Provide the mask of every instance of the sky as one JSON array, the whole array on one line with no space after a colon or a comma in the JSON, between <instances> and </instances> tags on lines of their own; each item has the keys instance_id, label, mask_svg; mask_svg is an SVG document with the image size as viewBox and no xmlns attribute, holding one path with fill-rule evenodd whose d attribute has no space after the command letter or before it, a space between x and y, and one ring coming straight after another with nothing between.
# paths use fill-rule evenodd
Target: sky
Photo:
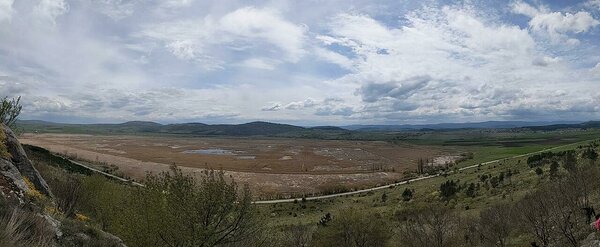
<instances>
[{"instance_id":1,"label":"sky","mask_svg":"<svg viewBox=\"0 0 600 247\"><path fill-rule=\"evenodd\" d=\"M505 120L539 121L600 119L600 0L570 1L499 1L495 0L445 1L424 0L412 1L305 0L301 1L220 0L0 0L0 96L22 97L23 109L21 118L73 123L121 122L133 120L168 122L241 123L259 120L304 125L403 124Z\"/></svg>"}]
</instances>

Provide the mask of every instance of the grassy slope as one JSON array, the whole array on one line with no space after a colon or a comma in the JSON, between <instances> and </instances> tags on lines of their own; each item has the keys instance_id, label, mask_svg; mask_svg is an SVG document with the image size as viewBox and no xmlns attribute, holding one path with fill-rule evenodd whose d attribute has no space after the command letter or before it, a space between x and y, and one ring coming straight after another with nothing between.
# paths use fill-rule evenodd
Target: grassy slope
<instances>
[{"instance_id":1,"label":"grassy slope","mask_svg":"<svg viewBox=\"0 0 600 247\"><path fill-rule=\"evenodd\" d=\"M543 167L545 175L539 176L526 163L527 156L513 159L507 159L501 162L463 171L443 177L442 176L405 185L398 186L375 192L323 200L292 203L285 203L259 206L261 213L270 220L271 226L299 225L297 224L316 225L320 218L326 213L331 213L334 217L345 208L352 208L358 210L377 211L394 222L397 218L396 214L405 210L418 208L431 203L445 203L464 216L478 216L480 211L498 203L514 203L528 193L538 188L541 184L549 182L548 172L549 166ZM461 185L480 182L479 176L484 174L495 176L509 169L517 173L512 176L510 180L506 179L498 188L480 189L477 196L473 198L466 196L462 191L447 202L439 198L439 185L448 180L459 180ZM528 150L538 151L539 147L525 147L517 149L500 149L504 151L494 151L490 148L481 148L480 153L482 161L494 159L503 155L520 154ZM512 236L509 246L523 246L529 244L530 236ZM406 202L402 200L402 193L406 188L415 189L413 200ZM552 151L559 151L573 149L580 145L588 142L584 141L565 146ZM386 202L382 202L381 197L385 193L388 198ZM567 173L561 166L559 173ZM485 156L486 152L491 156Z\"/></svg>"}]
</instances>

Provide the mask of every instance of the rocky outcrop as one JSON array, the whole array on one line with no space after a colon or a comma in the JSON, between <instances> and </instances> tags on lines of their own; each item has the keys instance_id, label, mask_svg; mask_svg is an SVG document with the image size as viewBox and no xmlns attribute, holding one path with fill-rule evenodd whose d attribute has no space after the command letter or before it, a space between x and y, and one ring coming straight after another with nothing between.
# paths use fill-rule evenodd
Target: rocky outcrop
<instances>
[{"instance_id":1,"label":"rocky outcrop","mask_svg":"<svg viewBox=\"0 0 600 247\"><path fill-rule=\"evenodd\" d=\"M12 131L0 123L0 148L9 152L0 154L0 214L0 220L5 220L7 211L14 219L11 223L20 222L19 218L27 218L21 222L27 222L27 229L35 229L22 234L13 234L8 227L1 227L8 224L0 224L0 234L11 236L8 243L6 239L0 238L0 246L110 246L121 247L125 246L121 239L113 235L84 224L75 228L67 227L77 220L67 219L63 216L53 217L46 211L45 206L55 208L54 197L48 185L32 164L21 145ZM40 199L50 204L37 205L36 200L32 200L33 197ZM62 222L56 219L66 220Z\"/></svg>"},{"instance_id":2,"label":"rocky outcrop","mask_svg":"<svg viewBox=\"0 0 600 247\"><path fill-rule=\"evenodd\" d=\"M0 123L0 131L3 131L5 136L5 144L11 157L7 160L4 159L1 167L3 172L7 169L7 175L17 176L14 170L9 167L8 163L11 163L18 171L19 177L26 177L35 186L38 191L47 196L53 198L52 194L47 184L34 167L28 158L24 150L12 130ZM18 179L17 178L17 184L19 184ZM19 180L23 181L22 178Z\"/></svg>"},{"instance_id":3,"label":"rocky outcrop","mask_svg":"<svg viewBox=\"0 0 600 247\"><path fill-rule=\"evenodd\" d=\"M583 241L582 242L580 246L583 247L600 247L600 239L597 234L598 233L592 233Z\"/></svg>"}]
</instances>

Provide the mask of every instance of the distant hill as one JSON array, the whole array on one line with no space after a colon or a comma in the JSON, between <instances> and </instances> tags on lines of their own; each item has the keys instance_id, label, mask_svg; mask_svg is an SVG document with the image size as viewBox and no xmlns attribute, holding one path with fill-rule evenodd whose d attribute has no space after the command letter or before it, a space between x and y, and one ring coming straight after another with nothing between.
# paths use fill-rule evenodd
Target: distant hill
<instances>
[{"instance_id":1,"label":"distant hill","mask_svg":"<svg viewBox=\"0 0 600 247\"><path fill-rule=\"evenodd\" d=\"M343 126L342 128L359 131L396 131L419 130L432 130L455 129L501 129L518 128L530 126L543 126L563 124L577 124L582 123L577 121L563 121L541 122L513 121L485 121L487 122L459 123L450 123L428 124L414 125L410 124L400 125L357 125Z\"/></svg>"},{"instance_id":2,"label":"distant hill","mask_svg":"<svg viewBox=\"0 0 600 247\"><path fill-rule=\"evenodd\" d=\"M272 136L298 138L333 139L376 139L383 138L387 132L421 131L448 131L462 129L495 129L536 130L547 131L572 128L600 128L600 121L580 122L565 121L545 122L501 121L493 121L473 123L449 123L414 125L356 125L340 127L330 126L303 127L286 124L282 124L259 121L241 124L215 124L193 123L168 124L164 125L159 123L143 121L133 121L117 124L69 124L32 120L22 120L17 123L20 128L27 132L58 133L107 134L177 134L203 136Z\"/></svg>"},{"instance_id":3,"label":"distant hill","mask_svg":"<svg viewBox=\"0 0 600 247\"><path fill-rule=\"evenodd\" d=\"M308 129L317 130L335 131L347 131L349 130L340 127L334 126L314 126L316 127L311 127Z\"/></svg>"},{"instance_id":4,"label":"distant hill","mask_svg":"<svg viewBox=\"0 0 600 247\"><path fill-rule=\"evenodd\" d=\"M124 134L129 133L153 133L176 134L209 135L236 136L271 135L277 135L285 133L310 130L303 127L290 125L265 122L253 122L242 124L219 124L211 125L200 123L194 123L172 124L164 125L154 122L134 121L118 124L70 124L56 123L34 120L24 120L18 122L19 127L23 128L26 132L43 132L66 133L116 134L120 133Z\"/></svg>"},{"instance_id":5,"label":"distant hill","mask_svg":"<svg viewBox=\"0 0 600 247\"><path fill-rule=\"evenodd\" d=\"M600 121L589 121L587 122L571 124L557 124L542 126L534 126L522 127L525 129L537 130L550 131L564 129L581 129L596 128L600 128Z\"/></svg>"}]
</instances>

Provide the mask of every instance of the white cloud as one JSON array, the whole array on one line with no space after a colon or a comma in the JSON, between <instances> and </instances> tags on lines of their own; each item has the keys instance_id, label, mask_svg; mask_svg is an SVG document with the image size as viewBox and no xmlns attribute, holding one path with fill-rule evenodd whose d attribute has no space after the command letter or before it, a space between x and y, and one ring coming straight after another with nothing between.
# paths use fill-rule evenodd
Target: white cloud
<instances>
[{"instance_id":1,"label":"white cloud","mask_svg":"<svg viewBox=\"0 0 600 247\"><path fill-rule=\"evenodd\" d=\"M300 25L293 24L284 19L277 11L270 9L260 9L252 7L244 7L226 14L220 18L210 16L200 19L186 20L162 23L151 26L142 31L141 36L164 42L166 47L178 58L197 62L209 69L223 68L224 61L215 54L215 45L233 52L240 52L256 50L262 50L266 51L271 60L280 59L290 62L297 62L306 52L304 48L306 28ZM273 62L267 64L265 59L261 59L262 64L258 64L259 60L255 59L246 61L247 65L262 69L275 66ZM268 49L276 46L277 50ZM217 52L222 54L225 50Z\"/></svg>"},{"instance_id":2,"label":"white cloud","mask_svg":"<svg viewBox=\"0 0 600 247\"><path fill-rule=\"evenodd\" d=\"M540 51L539 45L526 29L521 29L517 25L495 24L501 23L470 8L445 7L441 9L425 9L407 14L408 23L397 28L388 27L366 15L343 14L333 20L330 27L330 35L319 37L325 44L334 44L350 48L356 57L352 59L353 72L337 80L337 85L350 84L358 85L354 95L361 98L363 107L354 108L350 116L373 119L418 119L439 118L445 116L456 118L473 116L490 119L505 118L521 114L524 107L551 112L546 108L548 99L562 99L561 104L569 109L580 103L569 99L571 92L557 96L554 91L563 87L570 81L570 74L558 57ZM520 11L535 14L530 8Z\"/></svg>"},{"instance_id":3,"label":"white cloud","mask_svg":"<svg viewBox=\"0 0 600 247\"><path fill-rule=\"evenodd\" d=\"M24 1L0 0L0 52L4 57L0 61L0 95L22 95L26 108L23 117L55 120L124 121L135 119L173 122L192 121L239 122L258 120L327 124L468 121L516 118L526 120L565 118L587 119L599 116L600 97L596 92L600 71L598 41L594 20L575 8L584 7L594 15L593 5L574 4L554 13L555 5L531 5L520 1L506 5L515 12L536 20L522 28L512 13L490 8L486 1L469 1L476 5L462 4L446 6L441 2L435 4L416 2L400 6L392 1L369 2L352 0L316 4L304 1L187 1L94 0L78 1L38 0Z\"/></svg>"},{"instance_id":4,"label":"white cloud","mask_svg":"<svg viewBox=\"0 0 600 247\"><path fill-rule=\"evenodd\" d=\"M265 41L278 47L285 52L290 61L295 61L305 54L304 45L304 34L306 30L304 26L292 24L284 19L277 10L269 9L259 9L251 7L247 7L239 9L228 14L221 18L220 23L220 29L235 36L240 40L249 39L256 39Z\"/></svg>"},{"instance_id":5,"label":"white cloud","mask_svg":"<svg viewBox=\"0 0 600 247\"><path fill-rule=\"evenodd\" d=\"M0 23L4 21L10 21L12 17L13 11L14 11L12 7L14 0L0 0Z\"/></svg>"},{"instance_id":6,"label":"white cloud","mask_svg":"<svg viewBox=\"0 0 600 247\"><path fill-rule=\"evenodd\" d=\"M547 66L561 62L559 57L554 57L544 56L542 57L538 57L534 59L532 63L537 66Z\"/></svg>"},{"instance_id":7,"label":"white cloud","mask_svg":"<svg viewBox=\"0 0 600 247\"><path fill-rule=\"evenodd\" d=\"M585 5L590 7L600 9L600 0L589 0L589 1L585 3Z\"/></svg>"},{"instance_id":8,"label":"white cloud","mask_svg":"<svg viewBox=\"0 0 600 247\"><path fill-rule=\"evenodd\" d=\"M515 13L525 15L532 18L542 13L546 12L550 11L548 10L543 6L539 7L539 9L534 7L527 3L521 1L517 1L512 3L512 11Z\"/></svg>"},{"instance_id":9,"label":"white cloud","mask_svg":"<svg viewBox=\"0 0 600 247\"><path fill-rule=\"evenodd\" d=\"M589 12L581 11L574 13L550 12L547 8L543 7L536 8L526 3L518 1L513 4L512 9L514 13L526 15L531 18L528 25L536 32L546 32L554 41L565 40L570 44L579 44L578 40L572 38L568 38L567 34L572 33L582 33L587 31L600 24L600 21L596 20Z\"/></svg>"},{"instance_id":10,"label":"white cloud","mask_svg":"<svg viewBox=\"0 0 600 247\"><path fill-rule=\"evenodd\" d=\"M600 75L600 62L596 64L591 70L591 72L597 75Z\"/></svg>"},{"instance_id":11,"label":"white cloud","mask_svg":"<svg viewBox=\"0 0 600 247\"><path fill-rule=\"evenodd\" d=\"M267 70L271 70L275 69L275 67L279 62L276 60L269 59L265 58L252 58L244 60L240 64L241 66L258 69Z\"/></svg>"},{"instance_id":12,"label":"white cloud","mask_svg":"<svg viewBox=\"0 0 600 247\"><path fill-rule=\"evenodd\" d=\"M193 0L164 0L163 2L162 0L161 6L165 8L180 8L184 7L189 6L195 1Z\"/></svg>"},{"instance_id":13,"label":"white cloud","mask_svg":"<svg viewBox=\"0 0 600 247\"><path fill-rule=\"evenodd\" d=\"M337 65L345 69L352 69L353 65L353 64L352 60L347 57L336 52L325 49L318 47L316 47L313 52L318 57L326 61Z\"/></svg>"},{"instance_id":14,"label":"white cloud","mask_svg":"<svg viewBox=\"0 0 600 247\"><path fill-rule=\"evenodd\" d=\"M91 0L93 4L93 7L98 9L102 13L107 16L115 20L119 20L130 16L134 14L135 8L138 3L139 5L139 0Z\"/></svg>"},{"instance_id":15,"label":"white cloud","mask_svg":"<svg viewBox=\"0 0 600 247\"><path fill-rule=\"evenodd\" d=\"M299 101L291 102L285 105L285 109L292 110L299 110L309 108L311 108L321 103L314 100L315 99L309 98L303 101Z\"/></svg>"},{"instance_id":16,"label":"white cloud","mask_svg":"<svg viewBox=\"0 0 600 247\"><path fill-rule=\"evenodd\" d=\"M276 103L272 103L269 105L263 106L261 109L261 111L278 111L282 109L282 105L280 103L274 102Z\"/></svg>"},{"instance_id":17,"label":"white cloud","mask_svg":"<svg viewBox=\"0 0 600 247\"><path fill-rule=\"evenodd\" d=\"M40 18L45 21L50 21L51 23L55 23L57 17L61 16L69 11L69 4L63 0L41 0L34 10L34 14Z\"/></svg>"}]
</instances>

